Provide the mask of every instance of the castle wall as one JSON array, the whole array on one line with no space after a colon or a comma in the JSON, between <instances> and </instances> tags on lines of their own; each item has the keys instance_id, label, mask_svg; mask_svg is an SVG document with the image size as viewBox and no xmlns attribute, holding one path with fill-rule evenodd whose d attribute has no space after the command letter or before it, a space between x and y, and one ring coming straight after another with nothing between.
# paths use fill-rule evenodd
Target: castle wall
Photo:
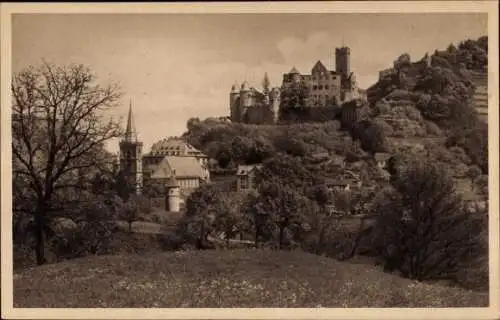
<instances>
[{"instance_id":1,"label":"castle wall","mask_svg":"<svg viewBox=\"0 0 500 320\"><path fill-rule=\"evenodd\" d=\"M308 87L311 104L313 106L324 106L328 104L334 98L339 102L341 98L341 76L337 74L330 74L332 73L321 76L319 75L310 75L304 76L304 81L307 87Z\"/></svg>"},{"instance_id":2,"label":"castle wall","mask_svg":"<svg viewBox=\"0 0 500 320\"><path fill-rule=\"evenodd\" d=\"M246 113L244 120L245 123L252 124L270 124L274 123L274 115L270 108L266 106L257 106L253 107L247 108Z\"/></svg>"},{"instance_id":3,"label":"castle wall","mask_svg":"<svg viewBox=\"0 0 500 320\"><path fill-rule=\"evenodd\" d=\"M471 76L473 82L476 88L472 97L472 102L478 114L480 119L487 123L488 119L488 81L486 73L473 73Z\"/></svg>"}]
</instances>

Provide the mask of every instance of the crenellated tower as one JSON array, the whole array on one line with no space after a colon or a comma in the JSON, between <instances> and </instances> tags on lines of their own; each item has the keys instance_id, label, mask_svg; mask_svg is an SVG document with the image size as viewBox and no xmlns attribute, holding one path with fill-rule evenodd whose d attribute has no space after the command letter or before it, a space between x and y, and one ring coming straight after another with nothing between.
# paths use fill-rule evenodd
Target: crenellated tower
<instances>
[{"instance_id":1,"label":"crenellated tower","mask_svg":"<svg viewBox=\"0 0 500 320\"><path fill-rule=\"evenodd\" d=\"M120 149L120 169L121 171L132 187L134 192L139 195L142 193L143 179L142 156L142 151L143 143L138 140L137 132L135 126L132 110L132 105L130 101L127 123L125 134L119 145Z\"/></svg>"},{"instance_id":2,"label":"crenellated tower","mask_svg":"<svg viewBox=\"0 0 500 320\"><path fill-rule=\"evenodd\" d=\"M344 47L336 48L335 52L336 72L342 75L342 76L346 78L349 76L350 72L350 48L345 46L342 46Z\"/></svg>"},{"instance_id":3,"label":"crenellated tower","mask_svg":"<svg viewBox=\"0 0 500 320\"><path fill-rule=\"evenodd\" d=\"M239 120L239 103L240 93L238 89L238 85L234 84L231 89L230 96L230 119L235 122Z\"/></svg>"}]
</instances>

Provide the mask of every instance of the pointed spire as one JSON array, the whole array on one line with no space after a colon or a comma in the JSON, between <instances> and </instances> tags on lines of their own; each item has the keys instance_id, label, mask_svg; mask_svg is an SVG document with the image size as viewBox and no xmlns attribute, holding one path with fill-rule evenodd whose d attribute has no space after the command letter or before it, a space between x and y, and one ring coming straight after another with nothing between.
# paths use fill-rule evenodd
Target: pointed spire
<instances>
[{"instance_id":1,"label":"pointed spire","mask_svg":"<svg viewBox=\"0 0 500 320\"><path fill-rule=\"evenodd\" d=\"M295 66L294 66L289 73L290 74L300 74L300 73L296 68Z\"/></svg>"},{"instance_id":2,"label":"pointed spire","mask_svg":"<svg viewBox=\"0 0 500 320\"><path fill-rule=\"evenodd\" d=\"M130 99L130 101L129 110L127 124L125 135L125 141L132 142L137 142L137 133L135 127L135 123L133 118L132 107L132 103Z\"/></svg>"}]
</instances>

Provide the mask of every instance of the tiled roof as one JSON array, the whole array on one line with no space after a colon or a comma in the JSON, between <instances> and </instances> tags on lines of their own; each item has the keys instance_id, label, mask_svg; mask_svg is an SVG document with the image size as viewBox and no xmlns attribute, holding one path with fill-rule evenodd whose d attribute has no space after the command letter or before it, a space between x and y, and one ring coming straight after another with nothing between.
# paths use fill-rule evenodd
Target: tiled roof
<instances>
[{"instance_id":1,"label":"tiled roof","mask_svg":"<svg viewBox=\"0 0 500 320\"><path fill-rule=\"evenodd\" d=\"M164 155L190 156L205 156L204 154L182 139L180 138L167 138L169 139L164 139L153 144L151 151L151 155L163 154Z\"/></svg>"},{"instance_id":2,"label":"tiled roof","mask_svg":"<svg viewBox=\"0 0 500 320\"><path fill-rule=\"evenodd\" d=\"M387 153L376 153L374 156L375 160L378 161L385 161L389 159L390 159L391 155Z\"/></svg>"},{"instance_id":3,"label":"tiled roof","mask_svg":"<svg viewBox=\"0 0 500 320\"><path fill-rule=\"evenodd\" d=\"M249 173L255 168L259 168L262 166L258 165L238 165L237 171L237 175L245 175Z\"/></svg>"},{"instance_id":4,"label":"tiled roof","mask_svg":"<svg viewBox=\"0 0 500 320\"><path fill-rule=\"evenodd\" d=\"M164 179L168 178L172 176L174 172L177 179L190 177L191 178L199 178L204 180L208 178L207 172L198 161L195 157L186 157L166 156L158 165L155 169L150 178L157 179Z\"/></svg>"}]
</instances>

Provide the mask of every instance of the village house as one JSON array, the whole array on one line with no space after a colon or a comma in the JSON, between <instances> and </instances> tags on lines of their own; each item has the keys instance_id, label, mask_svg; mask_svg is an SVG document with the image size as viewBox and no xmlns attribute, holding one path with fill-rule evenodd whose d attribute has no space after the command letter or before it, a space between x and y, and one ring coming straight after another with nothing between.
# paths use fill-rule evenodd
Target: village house
<instances>
[{"instance_id":1,"label":"village house","mask_svg":"<svg viewBox=\"0 0 500 320\"><path fill-rule=\"evenodd\" d=\"M162 181L171 177L171 176L175 176L177 182L181 190L182 195L186 196L202 184L210 181L208 170L205 169L195 157L189 157L165 156L160 162L159 164L151 167L151 171L146 174L151 180Z\"/></svg>"},{"instance_id":2,"label":"village house","mask_svg":"<svg viewBox=\"0 0 500 320\"><path fill-rule=\"evenodd\" d=\"M236 192L243 192L256 189L255 179L255 175L257 171L262 166L258 165L238 165L236 176L237 176L236 183Z\"/></svg>"},{"instance_id":3,"label":"village house","mask_svg":"<svg viewBox=\"0 0 500 320\"><path fill-rule=\"evenodd\" d=\"M361 186L361 182L354 179L340 178L342 179L327 179L325 182L326 187L331 191L335 193L340 192L349 192L356 188L358 188Z\"/></svg>"},{"instance_id":4,"label":"village house","mask_svg":"<svg viewBox=\"0 0 500 320\"><path fill-rule=\"evenodd\" d=\"M382 169L386 169L389 161L391 157L391 155L387 153L375 153L374 158L377 164L378 168Z\"/></svg>"}]
</instances>

